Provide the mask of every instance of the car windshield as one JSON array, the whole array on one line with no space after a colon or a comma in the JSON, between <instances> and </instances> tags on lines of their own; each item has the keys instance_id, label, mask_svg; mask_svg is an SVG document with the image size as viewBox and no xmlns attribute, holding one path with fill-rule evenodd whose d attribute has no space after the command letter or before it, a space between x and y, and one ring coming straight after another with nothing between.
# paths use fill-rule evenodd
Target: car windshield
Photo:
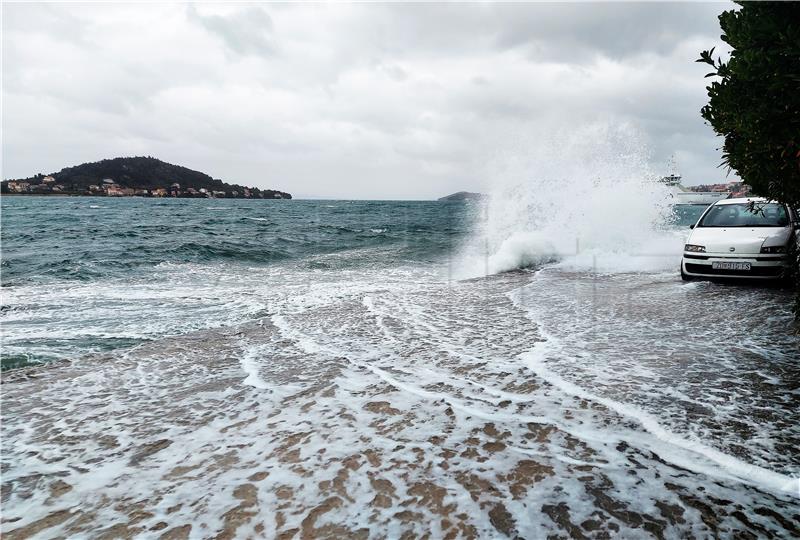
<instances>
[{"instance_id":1,"label":"car windshield","mask_svg":"<svg viewBox=\"0 0 800 540\"><path fill-rule=\"evenodd\" d=\"M709 209L699 224L700 227L782 227L787 226L789 221L786 209L783 205L775 203L744 203L740 204L734 204L716 205Z\"/></svg>"}]
</instances>

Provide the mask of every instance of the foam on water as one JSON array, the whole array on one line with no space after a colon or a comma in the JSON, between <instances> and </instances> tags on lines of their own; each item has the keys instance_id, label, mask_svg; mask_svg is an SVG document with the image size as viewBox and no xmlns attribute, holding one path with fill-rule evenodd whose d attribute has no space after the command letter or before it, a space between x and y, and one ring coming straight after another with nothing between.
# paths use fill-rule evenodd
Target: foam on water
<instances>
[{"instance_id":1,"label":"foam on water","mask_svg":"<svg viewBox=\"0 0 800 540\"><path fill-rule=\"evenodd\" d=\"M3 289L4 303L10 307L3 314L3 331L4 355L27 355L33 360L72 358L117 347L119 343L135 344L161 337L234 324L251 319L267 308L274 291L262 285L265 280L280 281L281 271L277 267L245 269L238 265L176 264L162 263L143 275L125 279L111 278L94 281L20 285Z\"/></svg>"},{"instance_id":2,"label":"foam on water","mask_svg":"<svg viewBox=\"0 0 800 540\"><path fill-rule=\"evenodd\" d=\"M88 212L86 201L79 198L3 198L2 287L3 368L33 362L78 358L88 353L131 347L151 339L243 322L258 317L294 271L305 279L308 267L320 271L353 271L366 266L383 267L444 258L451 238L464 235L465 210L451 206L442 214L436 203L424 202L399 203L371 202L347 203L353 211L341 212L318 203L298 201L283 205L265 201L226 201L200 199L156 200L125 198L104 200L102 207Z\"/></svg>"},{"instance_id":3,"label":"foam on water","mask_svg":"<svg viewBox=\"0 0 800 540\"><path fill-rule=\"evenodd\" d=\"M3 533L35 529L50 515L47 536L78 536L115 527L115 534L188 533L192 536L282 534L296 529L306 536L456 535L538 537L595 527L634 537L645 528L666 536L723 534L740 529L777 535L792 533L792 522L780 519L797 503L792 494L762 477L745 477L710 456L662 436L599 383L592 392L582 389L603 356L602 315L596 340L579 324L572 329L577 340L564 339L557 329L567 330L556 305L581 286L580 276L553 269L536 274L514 273L456 283L440 281L436 268L400 267L390 270L294 274L275 289L267 315L255 321L147 343L107 362L84 362L44 371L29 380L21 370L4 377L3 459L5 492ZM640 274L635 280L612 281L608 293L657 288L668 297L683 294L680 284ZM668 321L671 305L648 301L653 317ZM619 370L607 377L639 385L634 373ZM790 445L798 441L792 428L777 438ZM627 351L646 351L650 343L645 336ZM762 364L773 382L782 375ZM647 411L647 403L636 402L636 410ZM680 346L677 339L662 346Z\"/></svg>"},{"instance_id":4,"label":"foam on water","mask_svg":"<svg viewBox=\"0 0 800 540\"><path fill-rule=\"evenodd\" d=\"M681 284L674 274L600 276L566 272L555 267L542 270L530 285L514 293L514 299L538 324L548 343L524 355L534 372L569 391L597 401L635 418L665 442L696 450L742 478L760 479L765 487L794 489L800 469L797 453L788 449L798 444L798 430L791 420L791 409L798 406L798 397L791 389L798 375L798 338L791 332L790 295L788 291L735 288L709 284ZM756 311L744 326L719 314L743 312ZM776 304L784 303L784 310L775 310Z\"/></svg>"},{"instance_id":5,"label":"foam on water","mask_svg":"<svg viewBox=\"0 0 800 540\"><path fill-rule=\"evenodd\" d=\"M623 416L636 420L645 430L667 446L655 445L659 453L670 455L672 462L692 470L715 476L731 477L772 491L800 495L800 477L785 474L781 474L763 467L745 462L708 445L697 437L687 437L664 427L671 423L668 418L664 421L639 407L614 399L603 397L565 379L547 367L547 358L558 358L562 366L565 358L574 358L574 348L586 347L585 342L575 347L561 338L544 330L553 323L548 320L540 320L540 330L547 341L521 356L536 375L567 394L601 404ZM519 290L510 295L519 303L524 296ZM528 310L538 319L541 312L538 307ZM602 354L592 360L596 364L606 361ZM688 451L689 456L682 456L678 450ZM791 468L796 473L800 473L800 469ZM538 295L539 302L544 299Z\"/></svg>"}]
</instances>

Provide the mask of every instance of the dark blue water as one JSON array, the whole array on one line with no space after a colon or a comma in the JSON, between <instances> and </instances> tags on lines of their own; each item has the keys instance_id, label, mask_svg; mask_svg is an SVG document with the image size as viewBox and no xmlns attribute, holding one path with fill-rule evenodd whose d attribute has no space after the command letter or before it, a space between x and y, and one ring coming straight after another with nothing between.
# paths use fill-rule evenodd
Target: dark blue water
<instances>
[{"instance_id":1,"label":"dark blue water","mask_svg":"<svg viewBox=\"0 0 800 540\"><path fill-rule=\"evenodd\" d=\"M348 269L435 265L443 262L468 232L475 207L465 203L358 201L295 201L57 197L3 197L2 202L2 284L4 292L4 368L132 346L157 337L232 323L263 315L266 303L254 299L264 292L266 280L290 274L301 280L308 272L338 272Z\"/></svg>"},{"instance_id":2,"label":"dark blue water","mask_svg":"<svg viewBox=\"0 0 800 540\"><path fill-rule=\"evenodd\" d=\"M88 280L128 276L140 269L164 263L239 262L258 265L305 258L344 250L375 249L381 254L369 263L395 264L404 261L425 261L439 259L467 230L468 206L461 203L356 201L268 201L258 200L102 198L34 197L4 197L2 207L3 285L14 285L58 279Z\"/></svg>"}]
</instances>

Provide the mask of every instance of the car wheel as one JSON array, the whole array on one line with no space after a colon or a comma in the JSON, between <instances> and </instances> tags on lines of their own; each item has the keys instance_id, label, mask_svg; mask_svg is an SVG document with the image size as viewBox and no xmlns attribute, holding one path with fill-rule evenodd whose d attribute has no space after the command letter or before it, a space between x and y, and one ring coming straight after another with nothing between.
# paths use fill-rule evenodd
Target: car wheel
<instances>
[{"instance_id":1,"label":"car wheel","mask_svg":"<svg viewBox=\"0 0 800 540\"><path fill-rule=\"evenodd\" d=\"M793 289L795 285L795 279L791 275L787 273L781 277L778 281L778 287L785 289Z\"/></svg>"},{"instance_id":2,"label":"car wheel","mask_svg":"<svg viewBox=\"0 0 800 540\"><path fill-rule=\"evenodd\" d=\"M680 272L681 274L681 279L684 281L692 281L693 279L693 277L685 273L683 269L683 265L681 264Z\"/></svg>"}]
</instances>

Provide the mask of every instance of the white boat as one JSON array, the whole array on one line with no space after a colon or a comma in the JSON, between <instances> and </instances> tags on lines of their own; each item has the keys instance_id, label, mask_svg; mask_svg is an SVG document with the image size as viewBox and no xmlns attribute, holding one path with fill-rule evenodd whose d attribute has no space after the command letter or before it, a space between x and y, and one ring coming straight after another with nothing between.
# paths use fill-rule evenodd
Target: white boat
<instances>
[{"instance_id":1,"label":"white boat","mask_svg":"<svg viewBox=\"0 0 800 540\"><path fill-rule=\"evenodd\" d=\"M730 193L726 192L700 192L687 190L680 182L682 176L674 173L662 178L661 182L665 183L669 188L669 194L674 200L674 204L688 204L709 205L720 200L726 199L730 197Z\"/></svg>"}]
</instances>

